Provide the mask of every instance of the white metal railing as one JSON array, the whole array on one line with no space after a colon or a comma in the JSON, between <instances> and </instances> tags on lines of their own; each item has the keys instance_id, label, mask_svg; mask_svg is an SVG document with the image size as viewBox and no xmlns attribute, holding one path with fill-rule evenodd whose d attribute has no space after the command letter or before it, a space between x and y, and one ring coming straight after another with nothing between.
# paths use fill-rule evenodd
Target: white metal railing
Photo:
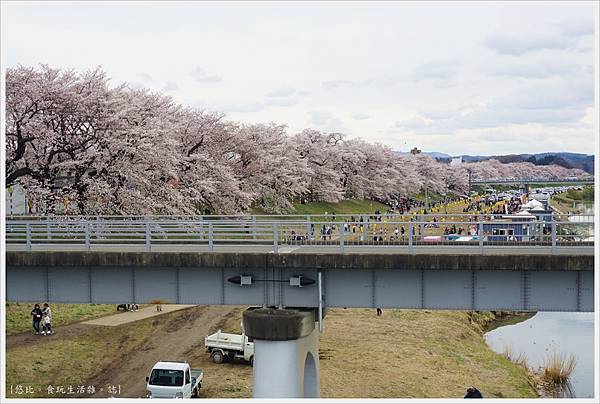
<instances>
[{"instance_id":1,"label":"white metal railing","mask_svg":"<svg viewBox=\"0 0 600 404\"><path fill-rule=\"evenodd\" d=\"M415 246L450 246L455 248L476 247L482 253L486 246L515 246L550 247L552 254L556 254L558 246L593 246L594 215L545 215L534 220L512 216L483 214L374 214L330 215L185 216L23 216L6 218L6 245L22 245L28 251L40 244L48 251L54 246L73 245L83 246L87 251L99 245L123 246L134 245L143 246L144 250L151 251L153 246L170 245L205 245L211 252L218 245L234 245L245 246L258 245L271 246L276 253L282 246L311 247L337 247L341 253L347 248L366 246L387 248L404 247L413 254Z\"/></svg>"}]
</instances>

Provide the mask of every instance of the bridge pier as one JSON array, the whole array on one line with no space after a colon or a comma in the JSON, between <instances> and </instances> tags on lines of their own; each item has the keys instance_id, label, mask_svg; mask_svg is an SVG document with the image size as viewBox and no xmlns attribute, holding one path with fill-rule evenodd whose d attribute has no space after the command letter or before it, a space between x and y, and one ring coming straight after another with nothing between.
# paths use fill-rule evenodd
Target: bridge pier
<instances>
[{"instance_id":1,"label":"bridge pier","mask_svg":"<svg viewBox=\"0 0 600 404\"><path fill-rule=\"evenodd\" d=\"M316 318L314 309L287 309L257 308L246 310L243 314L243 324L246 335L254 340L253 389L253 398L319 398L320 394L319 378L318 329L315 325Z\"/></svg>"}]
</instances>

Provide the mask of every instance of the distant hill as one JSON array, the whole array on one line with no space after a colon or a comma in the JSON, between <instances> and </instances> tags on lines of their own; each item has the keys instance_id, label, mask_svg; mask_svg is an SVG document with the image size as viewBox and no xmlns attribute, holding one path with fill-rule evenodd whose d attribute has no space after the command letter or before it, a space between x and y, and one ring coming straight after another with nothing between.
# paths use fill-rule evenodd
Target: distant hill
<instances>
[{"instance_id":1,"label":"distant hill","mask_svg":"<svg viewBox=\"0 0 600 404\"><path fill-rule=\"evenodd\" d=\"M520 162L530 162L536 165L548 165L555 164L567 168L578 168L583 170L590 174L594 174L594 155L590 155L578 153L562 152L548 152L532 154L521 154L499 155L490 156L472 155L450 156L444 153L432 152L425 152L425 154L442 161L449 161L450 158L457 157L462 157L463 161L468 162L474 162L495 159L503 163Z\"/></svg>"},{"instance_id":2,"label":"distant hill","mask_svg":"<svg viewBox=\"0 0 600 404\"><path fill-rule=\"evenodd\" d=\"M445 153L437 152L424 152L422 153L430 157L438 159L442 158L443 159L450 159L453 157L450 155Z\"/></svg>"}]
</instances>

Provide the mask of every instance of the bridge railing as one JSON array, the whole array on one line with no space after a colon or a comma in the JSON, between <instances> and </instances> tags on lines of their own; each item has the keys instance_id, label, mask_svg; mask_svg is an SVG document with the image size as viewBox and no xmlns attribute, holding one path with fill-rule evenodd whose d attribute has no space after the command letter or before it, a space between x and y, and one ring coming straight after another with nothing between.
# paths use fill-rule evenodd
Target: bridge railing
<instances>
[{"instance_id":1,"label":"bridge railing","mask_svg":"<svg viewBox=\"0 0 600 404\"><path fill-rule=\"evenodd\" d=\"M197 216L154 216L150 217L136 216L30 217L6 218L6 246L20 247L26 250L78 247L88 250L109 246L113 248L140 248L147 251L164 246L197 246L211 251L220 246L271 246L276 253L280 248L332 247L341 252L350 249L365 247L398 248L409 253L424 246L465 247L478 248L480 252L491 246L531 246L551 249L552 254L561 246L593 246L594 215L554 215L543 220L539 218L484 214L367 214L361 215Z\"/></svg>"}]
</instances>

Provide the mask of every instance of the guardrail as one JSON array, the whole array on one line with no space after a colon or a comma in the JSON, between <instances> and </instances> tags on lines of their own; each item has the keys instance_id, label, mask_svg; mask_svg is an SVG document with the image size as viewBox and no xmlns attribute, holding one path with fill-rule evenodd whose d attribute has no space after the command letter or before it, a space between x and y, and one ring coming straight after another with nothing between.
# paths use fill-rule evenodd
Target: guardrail
<instances>
[{"instance_id":1,"label":"guardrail","mask_svg":"<svg viewBox=\"0 0 600 404\"><path fill-rule=\"evenodd\" d=\"M500 178L478 179L472 179L471 184L475 185L488 184L509 184L520 183L522 184L527 183L531 184L540 183L572 183L587 184L594 183L594 177L581 177L575 178L571 177L565 178L557 178L535 177L527 177L525 178Z\"/></svg>"},{"instance_id":2,"label":"guardrail","mask_svg":"<svg viewBox=\"0 0 600 404\"><path fill-rule=\"evenodd\" d=\"M222 245L245 246L257 245L272 246L274 252L278 252L280 247L334 247L343 252L348 248L369 246L385 248L404 247L408 253L414 253L414 246L451 246L459 249L466 246L478 248L480 253L488 246L525 246L550 248L553 255L559 246L593 246L594 223L593 215L568 215L554 214L543 219L513 215L467 214L365 214L359 215L187 216L105 216L53 217L27 216L6 218L6 246L22 246L29 251L40 245L52 251L53 246L81 246L88 251L99 245L124 246L143 246L144 250L151 251L154 246L191 245L206 246L209 252Z\"/></svg>"}]
</instances>

